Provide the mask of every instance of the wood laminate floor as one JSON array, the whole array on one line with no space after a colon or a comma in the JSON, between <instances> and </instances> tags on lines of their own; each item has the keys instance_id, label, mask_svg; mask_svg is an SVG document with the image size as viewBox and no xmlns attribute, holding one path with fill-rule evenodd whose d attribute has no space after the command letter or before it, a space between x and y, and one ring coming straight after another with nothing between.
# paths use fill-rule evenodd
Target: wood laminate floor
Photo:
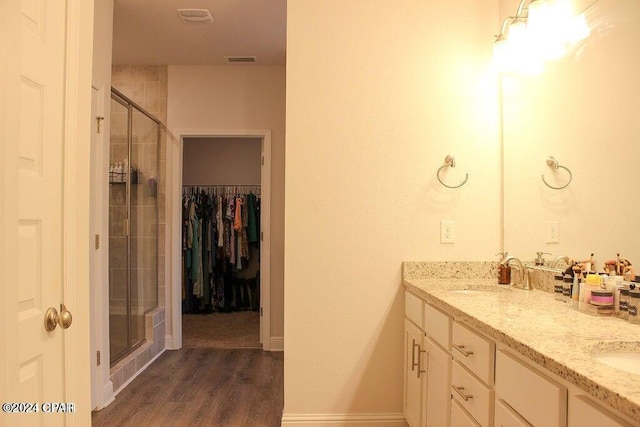
<instances>
[{"instance_id":1,"label":"wood laminate floor","mask_svg":"<svg viewBox=\"0 0 640 427\"><path fill-rule=\"evenodd\" d=\"M92 426L202 426L229 427L260 426L280 426L283 406L283 352L265 352L259 349L232 349L184 348L176 351L166 351L118 395L112 404L100 411L92 414Z\"/></svg>"}]
</instances>

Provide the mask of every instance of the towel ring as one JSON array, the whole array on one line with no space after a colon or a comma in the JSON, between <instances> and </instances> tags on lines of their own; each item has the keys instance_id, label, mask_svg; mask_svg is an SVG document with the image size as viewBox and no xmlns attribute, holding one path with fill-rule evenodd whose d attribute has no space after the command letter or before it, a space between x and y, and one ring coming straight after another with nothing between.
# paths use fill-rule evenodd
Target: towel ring
<instances>
[{"instance_id":1,"label":"towel ring","mask_svg":"<svg viewBox=\"0 0 640 427\"><path fill-rule=\"evenodd\" d=\"M458 188L462 186L467 182L468 178L468 173L466 173L464 180L459 184L454 186L448 185L442 181L440 177L440 173L444 168L449 167L455 167L455 157L448 154L445 158L444 163L437 171L436 175L439 182L444 186L448 188Z\"/></svg>"},{"instance_id":2,"label":"towel ring","mask_svg":"<svg viewBox=\"0 0 640 427\"><path fill-rule=\"evenodd\" d=\"M561 168L567 171L569 175L569 180L565 185L557 187L549 184L546 180L543 173L541 176L544 183L546 185L550 188L555 190L559 190L565 188L571 183L572 179L572 172L566 167L558 164L557 160L553 156L549 156L546 161L546 164L550 167L557 170L557 169Z\"/></svg>"}]
</instances>

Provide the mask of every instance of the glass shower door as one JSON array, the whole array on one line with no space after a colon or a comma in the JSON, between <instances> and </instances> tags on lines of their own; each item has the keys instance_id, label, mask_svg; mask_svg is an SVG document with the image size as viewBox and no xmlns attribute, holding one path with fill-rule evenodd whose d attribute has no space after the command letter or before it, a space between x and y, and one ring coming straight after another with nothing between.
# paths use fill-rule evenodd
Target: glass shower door
<instances>
[{"instance_id":1,"label":"glass shower door","mask_svg":"<svg viewBox=\"0 0 640 427\"><path fill-rule=\"evenodd\" d=\"M131 195L130 218L131 252L130 256L131 268L131 305L132 309L131 326L132 338L134 342L139 342L145 339L145 331L144 314L157 306L157 256L158 252L157 237L157 188L158 166L158 148L159 132L157 124L144 114L136 110L132 110L131 176Z\"/></svg>"},{"instance_id":2,"label":"glass shower door","mask_svg":"<svg viewBox=\"0 0 640 427\"><path fill-rule=\"evenodd\" d=\"M129 110L127 106L112 98L111 103L111 114L109 167L109 304L110 354L112 360L118 358L127 352L129 347L128 290L128 271L129 267L127 226L128 210L128 200L126 182L121 171L120 166L128 156L128 120Z\"/></svg>"}]
</instances>

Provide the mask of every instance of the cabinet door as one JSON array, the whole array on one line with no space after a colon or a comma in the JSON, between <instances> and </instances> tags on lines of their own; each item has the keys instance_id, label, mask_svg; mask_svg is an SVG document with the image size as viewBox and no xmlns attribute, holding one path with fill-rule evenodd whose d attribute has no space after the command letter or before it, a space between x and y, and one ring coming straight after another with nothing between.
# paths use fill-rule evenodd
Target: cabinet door
<instances>
[{"instance_id":1,"label":"cabinet door","mask_svg":"<svg viewBox=\"0 0 640 427\"><path fill-rule=\"evenodd\" d=\"M423 331L410 321L405 318L405 338L404 361L404 415L410 427L423 427L425 422L424 410L427 406L422 404L425 396L424 385L425 372L420 371L426 371L425 367L426 359L424 356L424 335Z\"/></svg>"},{"instance_id":2,"label":"cabinet door","mask_svg":"<svg viewBox=\"0 0 640 427\"><path fill-rule=\"evenodd\" d=\"M427 427L449 427L451 397L450 385L451 371L451 356L430 339L426 338L427 362L427 384L426 407Z\"/></svg>"},{"instance_id":3,"label":"cabinet door","mask_svg":"<svg viewBox=\"0 0 640 427\"><path fill-rule=\"evenodd\" d=\"M567 389L553 380L543 375L537 370L531 368L515 356L501 349L496 356L496 367L495 390L497 396L505 402L532 425L550 427L567 427Z\"/></svg>"},{"instance_id":4,"label":"cabinet door","mask_svg":"<svg viewBox=\"0 0 640 427\"><path fill-rule=\"evenodd\" d=\"M604 426L611 427L629 427L632 425L620 419L613 414L600 407L585 396L573 396L569 399L568 418L568 427L600 427Z\"/></svg>"},{"instance_id":5,"label":"cabinet door","mask_svg":"<svg viewBox=\"0 0 640 427\"><path fill-rule=\"evenodd\" d=\"M495 416L494 427L531 427L531 425L508 406L504 401L500 399L496 399L495 406Z\"/></svg>"},{"instance_id":6,"label":"cabinet door","mask_svg":"<svg viewBox=\"0 0 640 427\"><path fill-rule=\"evenodd\" d=\"M451 405L451 427L481 427L459 404L458 402L454 400Z\"/></svg>"}]
</instances>

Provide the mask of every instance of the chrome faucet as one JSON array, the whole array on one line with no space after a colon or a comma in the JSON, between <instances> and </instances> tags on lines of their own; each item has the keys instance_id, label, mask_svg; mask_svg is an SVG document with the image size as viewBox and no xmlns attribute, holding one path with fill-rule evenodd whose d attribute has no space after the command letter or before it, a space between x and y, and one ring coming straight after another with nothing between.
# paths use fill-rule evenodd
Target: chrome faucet
<instances>
[{"instance_id":1,"label":"chrome faucet","mask_svg":"<svg viewBox=\"0 0 640 427\"><path fill-rule=\"evenodd\" d=\"M509 264L512 260L516 265L519 273L519 283L523 284L525 290L529 290L531 289L529 281L529 273L531 269L526 269L522 262L516 256L510 255L503 259L500 263L505 266Z\"/></svg>"},{"instance_id":2,"label":"chrome faucet","mask_svg":"<svg viewBox=\"0 0 640 427\"><path fill-rule=\"evenodd\" d=\"M564 255L560 255L555 258L550 264L550 268L557 268L558 264L560 261L564 261L567 266L571 266L571 260L568 256Z\"/></svg>"}]
</instances>

